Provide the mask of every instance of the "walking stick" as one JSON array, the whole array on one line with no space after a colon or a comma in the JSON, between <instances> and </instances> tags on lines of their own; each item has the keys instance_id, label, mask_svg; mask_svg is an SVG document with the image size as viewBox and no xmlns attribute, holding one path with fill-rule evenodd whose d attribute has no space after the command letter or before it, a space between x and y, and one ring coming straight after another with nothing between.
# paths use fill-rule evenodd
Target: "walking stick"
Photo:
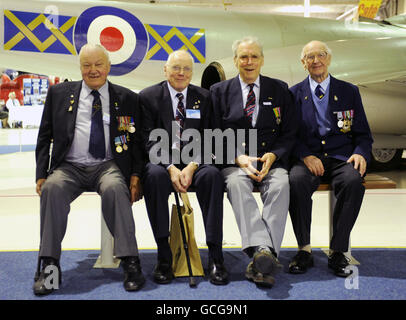
<instances>
[{"instance_id":1,"label":"walking stick","mask_svg":"<svg viewBox=\"0 0 406 320\"><path fill-rule=\"evenodd\" d=\"M189 286L192 287L196 287L196 283L195 279L193 275L190 259L187 242L184 224L182 215L181 210L178 194L175 190L174 193L176 204L181 233L182 237L183 245L185 251L187 263L189 274Z\"/></svg>"}]
</instances>

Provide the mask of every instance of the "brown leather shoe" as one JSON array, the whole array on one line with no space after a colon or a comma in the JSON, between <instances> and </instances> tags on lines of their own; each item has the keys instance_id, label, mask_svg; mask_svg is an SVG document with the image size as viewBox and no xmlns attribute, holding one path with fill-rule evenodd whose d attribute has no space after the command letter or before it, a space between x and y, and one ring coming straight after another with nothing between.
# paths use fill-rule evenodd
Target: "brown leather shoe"
<instances>
[{"instance_id":1,"label":"brown leather shoe","mask_svg":"<svg viewBox=\"0 0 406 320\"><path fill-rule=\"evenodd\" d=\"M255 270L252 260L248 265L246 269L245 276L249 281L252 281L257 285L261 287L266 287L270 288L274 285L275 281L275 278L271 275L265 275Z\"/></svg>"}]
</instances>

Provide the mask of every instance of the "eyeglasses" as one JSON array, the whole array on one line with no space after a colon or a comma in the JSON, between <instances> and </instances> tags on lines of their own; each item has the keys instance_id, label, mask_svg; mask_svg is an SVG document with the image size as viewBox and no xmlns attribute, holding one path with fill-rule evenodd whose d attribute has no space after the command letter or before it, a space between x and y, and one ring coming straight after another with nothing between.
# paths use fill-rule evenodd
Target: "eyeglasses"
<instances>
[{"instance_id":1,"label":"eyeglasses","mask_svg":"<svg viewBox=\"0 0 406 320\"><path fill-rule=\"evenodd\" d=\"M192 68L187 66L183 67L176 65L175 66L171 66L171 70L178 73L182 71L182 69L184 73L188 73L192 72Z\"/></svg>"},{"instance_id":2,"label":"eyeglasses","mask_svg":"<svg viewBox=\"0 0 406 320\"><path fill-rule=\"evenodd\" d=\"M323 60L322 61L326 59L328 55L328 53L323 51L324 52L319 52L321 53L307 55L305 56L305 60L310 63L315 61L316 56L319 60Z\"/></svg>"}]
</instances>

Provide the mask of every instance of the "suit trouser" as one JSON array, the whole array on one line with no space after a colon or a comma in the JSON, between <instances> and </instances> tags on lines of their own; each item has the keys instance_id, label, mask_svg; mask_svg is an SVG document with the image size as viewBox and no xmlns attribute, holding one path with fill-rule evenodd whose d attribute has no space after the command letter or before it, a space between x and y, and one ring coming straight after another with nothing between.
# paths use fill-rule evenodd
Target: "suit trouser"
<instances>
[{"instance_id":1,"label":"suit trouser","mask_svg":"<svg viewBox=\"0 0 406 320\"><path fill-rule=\"evenodd\" d=\"M245 252L248 248L264 245L271 247L279 254L284 234L288 211L289 201L289 183L287 170L280 168L272 169L259 184L259 188L263 205L262 215L252 192L254 187L254 181L246 175L242 169L235 167L230 167L222 170L225 180L228 198L233 209L241 236L242 242L242 248Z\"/></svg>"},{"instance_id":2,"label":"suit trouser","mask_svg":"<svg viewBox=\"0 0 406 320\"><path fill-rule=\"evenodd\" d=\"M200 165L194 174L191 186L195 188L197 197L202 213L204 224L207 244L213 244L221 247L223 236L223 206L224 180L219 170L215 167L211 165ZM170 193L174 191L168 171L162 166L149 163L146 166L146 171L144 177L144 193L147 210L155 240L162 238L169 237L169 213L168 200Z\"/></svg>"},{"instance_id":3,"label":"suit trouser","mask_svg":"<svg viewBox=\"0 0 406 320\"><path fill-rule=\"evenodd\" d=\"M41 219L40 232L41 240L40 257L52 257L59 260L61 253L61 244L66 231L71 202L85 191L96 191L101 197L101 205L104 219L110 232L114 237L114 253L116 257L134 256L139 255L135 235L135 227L130 200L129 190L121 172L113 161L108 161L99 165L84 167L64 162L48 177L43 185L40 200L40 213Z\"/></svg>"},{"instance_id":4,"label":"suit trouser","mask_svg":"<svg viewBox=\"0 0 406 320\"><path fill-rule=\"evenodd\" d=\"M291 194L289 210L295 235L299 246L310 245L311 214L312 212L312 194L315 192L322 181L326 180L330 181L334 193L337 200L333 213L333 234L330 244L330 248L335 251L346 252L348 249L350 234L358 215L362 202L365 190L362 184L362 178L358 171L354 169L353 165L340 160L330 158L322 159L325 171L323 180L319 177L312 174L302 161L295 164L292 168L289 175Z\"/></svg>"}]
</instances>

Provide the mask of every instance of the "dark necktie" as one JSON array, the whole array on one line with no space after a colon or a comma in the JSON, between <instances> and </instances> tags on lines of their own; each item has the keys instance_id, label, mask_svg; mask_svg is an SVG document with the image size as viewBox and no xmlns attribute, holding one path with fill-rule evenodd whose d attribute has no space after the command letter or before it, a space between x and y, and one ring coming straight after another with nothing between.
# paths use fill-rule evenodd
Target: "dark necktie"
<instances>
[{"instance_id":1,"label":"dark necktie","mask_svg":"<svg viewBox=\"0 0 406 320\"><path fill-rule=\"evenodd\" d=\"M179 143L179 148L181 144L180 141L184 126L185 116L185 111L183 101L184 97L182 93L177 93L176 96L178 99L179 100L178 103L176 111L176 117L175 119L178 125L178 129L176 135L180 144Z\"/></svg>"},{"instance_id":2,"label":"dark necktie","mask_svg":"<svg viewBox=\"0 0 406 320\"><path fill-rule=\"evenodd\" d=\"M100 93L96 90L92 90L91 94L94 96L92 107L91 122L91 127L89 143L89 153L95 158L105 159L105 142L103 122L102 115L102 109L100 97Z\"/></svg>"},{"instance_id":3,"label":"dark necktie","mask_svg":"<svg viewBox=\"0 0 406 320\"><path fill-rule=\"evenodd\" d=\"M320 99L322 99L324 97L324 93L320 85L317 85L317 86L315 90L315 95Z\"/></svg>"},{"instance_id":4,"label":"dark necktie","mask_svg":"<svg viewBox=\"0 0 406 320\"><path fill-rule=\"evenodd\" d=\"M256 99L255 94L253 90L254 85L253 83L248 85L250 88L247 98L246 107L245 105L244 112L245 115L251 124L252 121L252 117L255 107Z\"/></svg>"}]
</instances>

